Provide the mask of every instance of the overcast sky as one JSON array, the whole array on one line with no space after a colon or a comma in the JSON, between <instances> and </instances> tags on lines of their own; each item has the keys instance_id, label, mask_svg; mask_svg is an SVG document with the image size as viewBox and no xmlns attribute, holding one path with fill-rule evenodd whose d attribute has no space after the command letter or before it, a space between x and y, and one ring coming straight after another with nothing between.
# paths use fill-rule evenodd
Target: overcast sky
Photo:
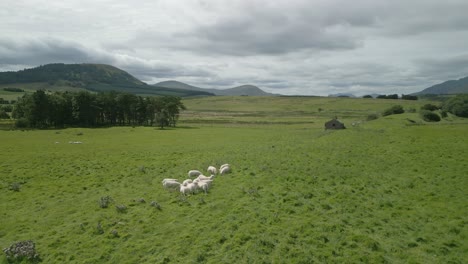
<instances>
[{"instance_id":1,"label":"overcast sky","mask_svg":"<svg viewBox=\"0 0 468 264\"><path fill-rule=\"evenodd\" d=\"M62 1L14 0L0 0L0 71L17 70L52 63L99 63L115 65L149 84L169 80L175 80L206 88L226 88L244 84L253 84L268 92L284 94L323 95L338 93L350 93L361 95L373 93L388 94L410 94L444 81L468 76L468 1L462 0L235 0L67 0Z\"/></svg>"}]
</instances>

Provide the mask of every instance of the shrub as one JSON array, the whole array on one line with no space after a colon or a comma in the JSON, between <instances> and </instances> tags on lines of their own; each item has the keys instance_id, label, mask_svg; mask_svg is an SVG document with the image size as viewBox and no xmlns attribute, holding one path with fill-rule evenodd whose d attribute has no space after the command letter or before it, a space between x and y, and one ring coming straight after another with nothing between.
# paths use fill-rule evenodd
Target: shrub
<instances>
[{"instance_id":1,"label":"shrub","mask_svg":"<svg viewBox=\"0 0 468 264\"><path fill-rule=\"evenodd\" d=\"M121 213L125 213L127 211L127 207L125 205L121 204L117 205L116 204L116 208L117 212Z\"/></svg>"},{"instance_id":2,"label":"shrub","mask_svg":"<svg viewBox=\"0 0 468 264\"><path fill-rule=\"evenodd\" d=\"M10 119L10 116L2 109L0 109L0 119Z\"/></svg>"},{"instance_id":3,"label":"shrub","mask_svg":"<svg viewBox=\"0 0 468 264\"><path fill-rule=\"evenodd\" d=\"M101 222L98 222L97 226L96 227L96 234L104 234L104 230L102 226Z\"/></svg>"},{"instance_id":4,"label":"shrub","mask_svg":"<svg viewBox=\"0 0 468 264\"><path fill-rule=\"evenodd\" d=\"M361 98L374 98L370 95L365 95Z\"/></svg>"},{"instance_id":5,"label":"shrub","mask_svg":"<svg viewBox=\"0 0 468 264\"><path fill-rule=\"evenodd\" d=\"M154 207L159 210L161 210L161 205L155 201L151 201L150 205L153 207Z\"/></svg>"},{"instance_id":6,"label":"shrub","mask_svg":"<svg viewBox=\"0 0 468 264\"><path fill-rule=\"evenodd\" d=\"M25 118L20 118L16 120L15 125L16 128L25 128L29 127L29 121Z\"/></svg>"},{"instance_id":7,"label":"shrub","mask_svg":"<svg viewBox=\"0 0 468 264\"><path fill-rule=\"evenodd\" d=\"M114 200L109 196L103 196L105 197L101 197L99 201L99 204L101 208L108 208L109 204Z\"/></svg>"},{"instance_id":8,"label":"shrub","mask_svg":"<svg viewBox=\"0 0 468 264\"><path fill-rule=\"evenodd\" d=\"M8 112L12 112L13 110L13 106L11 105L4 105L0 108L4 111L8 113Z\"/></svg>"},{"instance_id":9,"label":"shrub","mask_svg":"<svg viewBox=\"0 0 468 264\"><path fill-rule=\"evenodd\" d=\"M461 94L449 99L442 104L442 110L453 114L460 117L468 117L468 94Z\"/></svg>"},{"instance_id":10,"label":"shrub","mask_svg":"<svg viewBox=\"0 0 468 264\"><path fill-rule=\"evenodd\" d=\"M30 240L26 240L28 241L21 241L13 244L9 247L4 249L3 250L6 255L8 262L24 263L26 259L28 262L36 263L40 261L40 259L39 255L36 251L34 242Z\"/></svg>"},{"instance_id":11,"label":"shrub","mask_svg":"<svg viewBox=\"0 0 468 264\"><path fill-rule=\"evenodd\" d=\"M386 109L382 114L382 116L386 116L396 114L400 114L404 113L404 110L402 106L400 105L395 105L390 108Z\"/></svg>"},{"instance_id":12,"label":"shrub","mask_svg":"<svg viewBox=\"0 0 468 264\"><path fill-rule=\"evenodd\" d=\"M112 237L116 238L120 237L117 230L115 229L110 232L110 233Z\"/></svg>"},{"instance_id":13,"label":"shrub","mask_svg":"<svg viewBox=\"0 0 468 264\"><path fill-rule=\"evenodd\" d=\"M19 192L21 187L21 184L17 182L14 182L16 183L12 183L9 188L9 189L13 191Z\"/></svg>"},{"instance_id":14,"label":"shrub","mask_svg":"<svg viewBox=\"0 0 468 264\"><path fill-rule=\"evenodd\" d=\"M425 105L421 107L421 111L422 110L434 111L439 109L441 108L437 106L432 104L425 104Z\"/></svg>"},{"instance_id":15,"label":"shrub","mask_svg":"<svg viewBox=\"0 0 468 264\"><path fill-rule=\"evenodd\" d=\"M369 114L367 117L367 121L375 120L378 119L378 115L376 114Z\"/></svg>"},{"instance_id":16,"label":"shrub","mask_svg":"<svg viewBox=\"0 0 468 264\"><path fill-rule=\"evenodd\" d=\"M421 112L420 110L420 114L423 120L427 122L439 122L441 119L439 115L437 113L426 110L422 110Z\"/></svg>"}]
</instances>

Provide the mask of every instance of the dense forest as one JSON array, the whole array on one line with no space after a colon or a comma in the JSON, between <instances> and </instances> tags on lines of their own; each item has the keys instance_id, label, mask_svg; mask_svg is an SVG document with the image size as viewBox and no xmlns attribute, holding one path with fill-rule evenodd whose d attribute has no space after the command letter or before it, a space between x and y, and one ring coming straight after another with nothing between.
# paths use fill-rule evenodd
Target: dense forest
<instances>
[{"instance_id":1,"label":"dense forest","mask_svg":"<svg viewBox=\"0 0 468 264\"><path fill-rule=\"evenodd\" d=\"M112 91L99 93L92 93L84 91L75 93L71 92L57 92L51 93L43 90L39 90L31 94L27 94L18 100L13 108L12 117L16 119L16 127L22 127L45 128L53 127L57 128L73 126L86 127L140 125L152 126L156 125L162 128L166 126L175 126L179 116L179 112L185 108L179 97L172 96L150 97L143 97L132 94Z\"/></svg>"}]
</instances>

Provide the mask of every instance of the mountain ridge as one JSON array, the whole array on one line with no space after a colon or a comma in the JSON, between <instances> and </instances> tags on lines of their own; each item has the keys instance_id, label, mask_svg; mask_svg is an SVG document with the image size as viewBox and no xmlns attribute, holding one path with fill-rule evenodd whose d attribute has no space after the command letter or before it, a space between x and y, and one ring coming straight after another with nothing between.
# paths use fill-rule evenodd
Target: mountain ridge
<instances>
[{"instance_id":1,"label":"mountain ridge","mask_svg":"<svg viewBox=\"0 0 468 264\"><path fill-rule=\"evenodd\" d=\"M179 89L180 90L169 89L165 87L161 87L149 85L139 80L127 72L114 66L103 64L91 64L87 63L79 64L74 64L52 63L18 71L0 72L0 85L5 86L29 87L32 89L43 89L56 91L65 90L70 91L87 90L96 92L113 91L126 92L139 95L170 95L182 97L193 96L209 96L214 94L208 92Z\"/></svg>"},{"instance_id":2,"label":"mountain ridge","mask_svg":"<svg viewBox=\"0 0 468 264\"><path fill-rule=\"evenodd\" d=\"M163 87L175 89L189 89L197 91L203 91L215 94L215 95L226 96L272 96L276 94L268 93L262 90L258 87L253 85L248 84L226 89L203 88L194 86L181 82L173 80L163 81L152 85Z\"/></svg>"},{"instance_id":3,"label":"mountain ridge","mask_svg":"<svg viewBox=\"0 0 468 264\"><path fill-rule=\"evenodd\" d=\"M457 80L450 80L437 84L434 85L414 94L416 95L431 94L457 94L464 93L464 94L468 93L468 75L467 77L461 78Z\"/></svg>"}]
</instances>

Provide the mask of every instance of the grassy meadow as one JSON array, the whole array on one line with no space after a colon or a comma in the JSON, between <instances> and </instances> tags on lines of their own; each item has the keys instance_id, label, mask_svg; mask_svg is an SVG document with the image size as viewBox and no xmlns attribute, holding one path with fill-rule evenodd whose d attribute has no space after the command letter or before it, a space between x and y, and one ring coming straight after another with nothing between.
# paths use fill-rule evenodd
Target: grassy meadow
<instances>
[{"instance_id":1,"label":"grassy meadow","mask_svg":"<svg viewBox=\"0 0 468 264\"><path fill-rule=\"evenodd\" d=\"M468 256L468 153L468 120L451 116L438 123L423 122L417 113L407 113L366 121L367 115L381 112L392 105L401 104L406 110L419 108L426 101L406 101L342 98L296 97L210 97L183 100L188 110L181 114L179 126L162 130L148 127L119 127L95 129L73 128L58 130L0 130L0 248L5 248L18 241L33 240L44 263L466 263ZM219 165L230 162L233 173L216 177L208 194L200 193L185 197L162 188L161 180L165 178L177 178L182 181L190 169L204 170L210 165ZM324 122L337 115L349 129L337 131L324 131ZM109 196L113 200L108 208L100 208L99 199ZM0 263L8 263L2 252ZM78 140L83 144L68 144Z\"/></svg>"}]
</instances>

